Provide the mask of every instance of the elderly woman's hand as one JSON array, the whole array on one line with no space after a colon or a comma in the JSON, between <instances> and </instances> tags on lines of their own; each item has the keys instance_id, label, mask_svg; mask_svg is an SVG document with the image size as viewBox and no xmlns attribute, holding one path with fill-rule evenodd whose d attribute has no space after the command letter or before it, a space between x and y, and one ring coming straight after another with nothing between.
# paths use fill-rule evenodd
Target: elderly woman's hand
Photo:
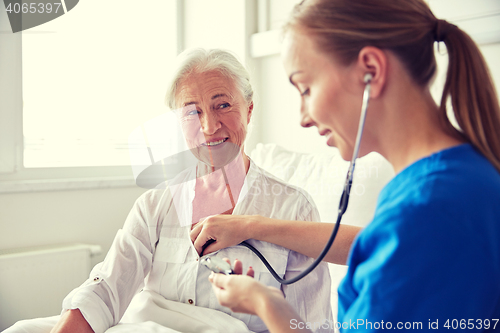
<instances>
[{"instance_id":1,"label":"elderly woman's hand","mask_svg":"<svg viewBox=\"0 0 500 333\"><path fill-rule=\"evenodd\" d=\"M252 237L251 232L252 230L251 225L260 217L256 216L215 215L209 217L198 223L193 227L190 236L196 250L201 255L203 250L203 254L211 253L221 249L236 245ZM209 243L204 250L203 249L207 242Z\"/></svg>"}]
</instances>

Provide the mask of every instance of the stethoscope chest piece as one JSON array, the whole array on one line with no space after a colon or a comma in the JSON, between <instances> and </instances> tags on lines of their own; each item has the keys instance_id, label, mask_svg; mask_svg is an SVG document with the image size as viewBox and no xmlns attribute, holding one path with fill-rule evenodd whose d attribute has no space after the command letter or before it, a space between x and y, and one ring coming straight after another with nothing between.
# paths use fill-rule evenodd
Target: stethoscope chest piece
<instances>
[{"instance_id":1,"label":"stethoscope chest piece","mask_svg":"<svg viewBox=\"0 0 500 333\"><path fill-rule=\"evenodd\" d=\"M229 275L233 273L232 268L231 270L231 265L222 259L214 256L210 257L206 257L202 259L200 263L216 273L221 273L227 275Z\"/></svg>"}]
</instances>

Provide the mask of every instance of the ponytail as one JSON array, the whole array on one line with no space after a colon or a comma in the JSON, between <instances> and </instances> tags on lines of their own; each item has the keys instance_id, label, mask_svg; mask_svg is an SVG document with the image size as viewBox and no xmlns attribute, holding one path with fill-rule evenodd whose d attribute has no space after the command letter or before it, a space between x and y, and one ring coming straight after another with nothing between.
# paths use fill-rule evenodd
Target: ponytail
<instances>
[{"instance_id":1,"label":"ponytail","mask_svg":"<svg viewBox=\"0 0 500 333\"><path fill-rule=\"evenodd\" d=\"M475 146L500 172L500 111L499 102L493 82L484 59L476 44L468 35L458 28L444 21L439 20L435 30L439 31L440 25L448 25L449 29L440 39L445 43L449 57L449 62L446 79L440 106L440 117L445 121L448 128L452 126L446 115L446 101L451 98L454 115L465 139Z\"/></svg>"},{"instance_id":2,"label":"ponytail","mask_svg":"<svg viewBox=\"0 0 500 333\"><path fill-rule=\"evenodd\" d=\"M444 41L449 54L449 62L448 71L440 106L440 118L451 135L459 136L473 145L500 171L500 107L494 86L484 59L476 45L468 35L455 26L443 20L438 20L423 0L306 0L295 6L293 13L285 28L303 30L312 35L318 48L346 66L356 59L361 49L368 45L393 51L406 67L415 83L423 87L428 85L436 70L436 63L434 53L434 41ZM447 116L446 107L447 98L451 98L454 114L462 132L456 131Z\"/></svg>"}]
</instances>

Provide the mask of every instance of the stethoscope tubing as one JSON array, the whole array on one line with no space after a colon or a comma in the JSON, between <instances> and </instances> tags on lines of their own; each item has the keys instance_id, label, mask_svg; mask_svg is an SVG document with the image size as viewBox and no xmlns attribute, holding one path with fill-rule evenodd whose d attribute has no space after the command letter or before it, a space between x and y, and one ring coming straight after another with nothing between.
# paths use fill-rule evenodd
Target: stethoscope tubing
<instances>
[{"instance_id":1,"label":"stethoscope tubing","mask_svg":"<svg viewBox=\"0 0 500 333\"><path fill-rule=\"evenodd\" d=\"M245 241L239 244L248 248L260 259L272 275L279 283L285 285L292 284L302 279L318 266L323 260L326 255L329 251L337 235L341 220L343 215L347 209L351 189L352 185L355 166L355 162L357 158L362 137L370 95L371 87L370 83L372 78L371 74L366 74L364 80L366 84L364 90L360 117L356 139L352 157L346 178L343 191L339 205L337 220L329 240L320 254L311 265L298 275L290 279L286 280L279 276L269 263L260 252L247 242Z\"/></svg>"}]
</instances>

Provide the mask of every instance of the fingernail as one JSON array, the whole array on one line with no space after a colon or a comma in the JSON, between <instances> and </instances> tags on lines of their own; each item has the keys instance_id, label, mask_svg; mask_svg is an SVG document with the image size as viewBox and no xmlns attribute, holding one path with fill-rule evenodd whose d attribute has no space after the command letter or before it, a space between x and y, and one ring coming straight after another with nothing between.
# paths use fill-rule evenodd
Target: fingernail
<instances>
[{"instance_id":1,"label":"fingernail","mask_svg":"<svg viewBox=\"0 0 500 333\"><path fill-rule=\"evenodd\" d=\"M249 269L253 269L252 266L249 266Z\"/></svg>"}]
</instances>

